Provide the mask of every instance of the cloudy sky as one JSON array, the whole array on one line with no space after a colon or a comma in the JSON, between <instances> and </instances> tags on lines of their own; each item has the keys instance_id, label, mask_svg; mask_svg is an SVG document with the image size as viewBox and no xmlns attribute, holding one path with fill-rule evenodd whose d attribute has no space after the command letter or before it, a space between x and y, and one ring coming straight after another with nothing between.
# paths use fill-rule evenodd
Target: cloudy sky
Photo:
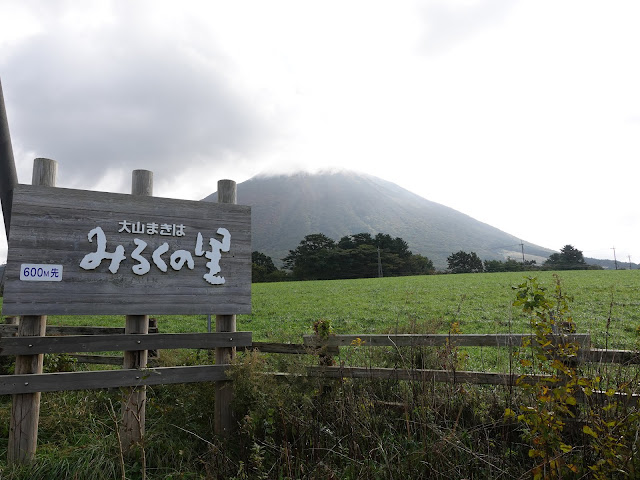
<instances>
[{"instance_id":1,"label":"cloudy sky","mask_svg":"<svg viewBox=\"0 0 640 480\"><path fill-rule=\"evenodd\" d=\"M640 262L640 205L636 185L640 176L640 1L553 0L257 1L0 0L0 71L19 181L30 184L33 158L46 157L59 161L58 187L128 193L133 168L154 171L154 195L198 200L216 190L217 179L228 178L241 182L257 174L344 168L376 175L528 241L554 250L570 243L591 257L612 258L615 250L618 260ZM3 230L0 239L0 263L6 259L6 242Z\"/></svg>"}]
</instances>

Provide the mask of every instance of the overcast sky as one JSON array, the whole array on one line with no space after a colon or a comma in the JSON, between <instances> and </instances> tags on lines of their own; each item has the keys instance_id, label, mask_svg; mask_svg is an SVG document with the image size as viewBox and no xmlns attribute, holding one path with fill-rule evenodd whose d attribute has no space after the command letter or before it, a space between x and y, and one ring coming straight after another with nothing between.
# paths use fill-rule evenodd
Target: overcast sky
<instances>
[{"instance_id":1,"label":"overcast sky","mask_svg":"<svg viewBox=\"0 0 640 480\"><path fill-rule=\"evenodd\" d=\"M0 0L0 70L19 181L30 184L34 157L48 157L59 161L58 187L128 193L133 169L153 170L156 196L199 200L217 189L217 180L228 177L240 183L258 174L339 167L368 173L393 182L428 199L456 209L529 242L557 250L570 243L590 257L613 258L613 246L618 260L640 262L640 200L637 195L640 166L640 5L638 1L539 0L313 1L116 1ZM5 262L7 243L1 230L0 262Z\"/></svg>"}]
</instances>

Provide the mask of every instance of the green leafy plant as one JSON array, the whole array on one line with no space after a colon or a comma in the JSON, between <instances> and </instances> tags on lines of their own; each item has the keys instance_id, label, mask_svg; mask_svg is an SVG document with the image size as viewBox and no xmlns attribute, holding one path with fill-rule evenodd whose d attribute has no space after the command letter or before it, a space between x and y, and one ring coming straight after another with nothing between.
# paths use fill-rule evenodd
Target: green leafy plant
<instances>
[{"instance_id":1,"label":"green leafy plant","mask_svg":"<svg viewBox=\"0 0 640 480\"><path fill-rule=\"evenodd\" d=\"M316 321L313 325L313 329L316 335L323 339L328 339L329 336L333 334L333 328L330 320L322 319Z\"/></svg>"},{"instance_id":2,"label":"green leafy plant","mask_svg":"<svg viewBox=\"0 0 640 480\"><path fill-rule=\"evenodd\" d=\"M575 333L575 326L569 312L569 298L564 295L560 280L556 275L555 289L552 295L532 277L516 287L516 299L513 304L521 307L530 318L534 338L525 340L518 353L520 365L528 372L518 377L517 383L531 399L531 404L521 406L517 419L525 427L524 438L530 442L529 456L537 462L533 470L533 479L555 479L579 471L577 453L569 442L566 430L567 422L576 417L577 407L576 393L592 387L590 380L580 377L573 366L572 360L577 356L579 344L567 340L564 334ZM515 416L515 412L507 409L506 416Z\"/></svg>"},{"instance_id":3,"label":"green leafy plant","mask_svg":"<svg viewBox=\"0 0 640 480\"><path fill-rule=\"evenodd\" d=\"M65 353L57 353L55 354L45 354L44 357L43 370L45 373L64 372L71 372L76 370L77 359L70 355Z\"/></svg>"}]
</instances>

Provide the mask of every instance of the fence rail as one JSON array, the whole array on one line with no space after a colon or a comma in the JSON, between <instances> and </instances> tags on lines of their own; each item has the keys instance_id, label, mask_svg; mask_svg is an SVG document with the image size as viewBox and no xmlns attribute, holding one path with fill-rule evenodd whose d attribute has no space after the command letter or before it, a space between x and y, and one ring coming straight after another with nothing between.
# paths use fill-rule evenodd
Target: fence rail
<instances>
[{"instance_id":1,"label":"fence rail","mask_svg":"<svg viewBox=\"0 0 640 480\"><path fill-rule=\"evenodd\" d=\"M69 335L110 335L125 334L125 327L106 327L84 326L58 326L46 325L46 336ZM18 332L18 324L0 324L0 337L7 337L16 336ZM149 333L158 333L158 327L149 325Z\"/></svg>"},{"instance_id":2,"label":"fence rail","mask_svg":"<svg viewBox=\"0 0 640 480\"><path fill-rule=\"evenodd\" d=\"M0 376L0 395L45 392L95 389L125 387L137 387L145 385L175 384L179 383L214 382L226 380L226 371L229 365L206 365L204 366L190 366L141 369L127 369L95 371L72 372Z\"/></svg>"},{"instance_id":3,"label":"fence rail","mask_svg":"<svg viewBox=\"0 0 640 480\"><path fill-rule=\"evenodd\" d=\"M232 333L197 333L175 334L150 334L146 335L134 334L106 335L57 336L45 337L4 337L0 343L0 355L29 355L49 353L66 353L145 350L166 349L234 347L248 347L252 345L252 332L234 332Z\"/></svg>"},{"instance_id":4,"label":"fence rail","mask_svg":"<svg viewBox=\"0 0 640 480\"><path fill-rule=\"evenodd\" d=\"M423 346L443 346L453 342L457 346L469 347L474 346L498 347L513 346L521 346L524 339L534 339L535 335L525 334L458 334L454 335L444 334L390 334L386 335L374 334L364 334L362 335L332 335L325 338L309 335L303 336L304 344L308 346L319 347L323 346L338 347L355 345L362 346L389 346L400 347ZM564 343L575 342L579 344L581 348L588 348L591 344L590 334L569 334L567 335L555 335L548 337L553 341L560 341Z\"/></svg>"}]
</instances>

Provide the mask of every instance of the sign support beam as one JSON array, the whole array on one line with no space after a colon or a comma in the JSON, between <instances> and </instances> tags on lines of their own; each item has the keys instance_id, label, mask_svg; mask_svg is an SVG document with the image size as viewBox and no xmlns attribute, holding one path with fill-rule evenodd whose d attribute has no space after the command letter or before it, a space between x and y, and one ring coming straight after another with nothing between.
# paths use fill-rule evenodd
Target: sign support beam
<instances>
[{"instance_id":1,"label":"sign support beam","mask_svg":"<svg viewBox=\"0 0 640 480\"><path fill-rule=\"evenodd\" d=\"M13 464L25 464L33 461L36 454L41 392L12 395L12 412L10 424L8 451L8 463ZM34 162L32 184L55 187L57 169L57 161L38 157ZM18 336L44 336L46 331L47 315L25 315L20 318ZM15 375L34 374L41 374L43 370L43 354L36 355L16 355L15 370Z\"/></svg>"},{"instance_id":2,"label":"sign support beam","mask_svg":"<svg viewBox=\"0 0 640 480\"><path fill-rule=\"evenodd\" d=\"M123 390L124 396L122 406L122 422L120 438L123 451L128 454L133 453L133 447L141 442L145 433L146 413L146 385L136 388L128 388ZM153 172L146 170L133 170L132 175L132 195L145 196L153 196ZM148 334L149 315L126 315L125 334ZM125 351L123 369L142 369L147 367L148 350L143 350L137 351Z\"/></svg>"}]
</instances>

